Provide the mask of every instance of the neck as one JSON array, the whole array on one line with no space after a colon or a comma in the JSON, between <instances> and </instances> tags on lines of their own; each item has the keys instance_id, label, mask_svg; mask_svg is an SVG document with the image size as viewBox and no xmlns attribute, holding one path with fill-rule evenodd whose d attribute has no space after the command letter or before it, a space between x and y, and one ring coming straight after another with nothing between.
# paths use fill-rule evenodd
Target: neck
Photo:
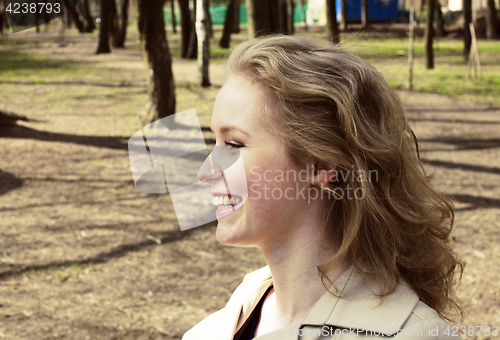
<instances>
[{"instance_id":1,"label":"neck","mask_svg":"<svg viewBox=\"0 0 500 340\"><path fill-rule=\"evenodd\" d=\"M321 245L318 236L319 229L311 226L305 226L301 228L296 228L296 234L288 238L288 242L279 242L283 245L279 247L274 246L269 249L261 249L272 273L274 289L274 294L269 295L264 308L273 316L275 324L279 324L283 328L299 323L318 300L326 291L318 271L317 266L323 263L335 253L320 255L319 251ZM326 274L333 283L347 268L348 264L344 263L332 268Z\"/></svg>"}]
</instances>

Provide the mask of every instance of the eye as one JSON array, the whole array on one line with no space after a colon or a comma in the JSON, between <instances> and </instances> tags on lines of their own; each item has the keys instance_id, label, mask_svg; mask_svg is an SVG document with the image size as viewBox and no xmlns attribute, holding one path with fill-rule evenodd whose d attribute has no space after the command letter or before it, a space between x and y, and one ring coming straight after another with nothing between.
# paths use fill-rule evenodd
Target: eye
<instances>
[{"instance_id":1,"label":"eye","mask_svg":"<svg viewBox=\"0 0 500 340\"><path fill-rule=\"evenodd\" d=\"M232 142L225 142L225 145L231 146L232 148L236 148L238 149L245 146L244 145L244 144L234 141L230 141Z\"/></svg>"}]
</instances>

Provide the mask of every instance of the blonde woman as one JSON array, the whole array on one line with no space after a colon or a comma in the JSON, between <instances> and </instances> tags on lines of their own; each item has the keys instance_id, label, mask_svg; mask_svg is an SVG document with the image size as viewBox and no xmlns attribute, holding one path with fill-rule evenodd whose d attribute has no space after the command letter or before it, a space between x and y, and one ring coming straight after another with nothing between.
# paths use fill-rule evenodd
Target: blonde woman
<instances>
[{"instance_id":1,"label":"blonde woman","mask_svg":"<svg viewBox=\"0 0 500 340\"><path fill-rule=\"evenodd\" d=\"M228 59L226 81L216 99L211 125L216 137L216 145L238 152L244 164L245 177L229 169L218 171L217 160L210 158L210 171L199 170L199 179L211 185L215 204L219 204L216 238L224 245L260 248L268 265L248 275L235 291L225 308L209 316L185 334L183 340L218 340L345 339L361 336L418 339L437 339L454 338L453 329L444 321L461 312L453 291L456 276L463 268L452 250L449 238L453 221L452 204L432 188L421 166L416 139L406 120L401 101L379 72L355 56L336 46L320 44L304 38L288 36L277 36L248 41L236 47ZM248 197L242 194L247 189Z\"/></svg>"}]
</instances>

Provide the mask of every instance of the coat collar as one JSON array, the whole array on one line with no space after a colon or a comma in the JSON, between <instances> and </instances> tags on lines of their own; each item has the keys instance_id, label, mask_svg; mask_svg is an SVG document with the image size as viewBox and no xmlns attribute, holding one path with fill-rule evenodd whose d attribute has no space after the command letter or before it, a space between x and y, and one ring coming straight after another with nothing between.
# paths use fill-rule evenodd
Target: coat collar
<instances>
[{"instance_id":1,"label":"coat collar","mask_svg":"<svg viewBox=\"0 0 500 340\"><path fill-rule=\"evenodd\" d=\"M276 339L298 339L294 334L293 329L297 330L305 326L344 328L352 330L369 331L380 333L387 336L395 335L408 319L419 300L417 294L402 280L395 291L381 301L376 294L377 287L360 277L352 265L334 282L338 290L337 294L340 298L329 292L325 293L313 306L307 314L301 324L266 334L258 338L259 340ZM261 273L261 278L265 278L267 282L271 275L269 267L263 267ZM331 291L335 292L332 286Z\"/></svg>"},{"instance_id":2,"label":"coat collar","mask_svg":"<svg viewBox=\"0 0 500 340\"><path fill-rule=\"evenodd\" d=\"M388 336L394 335L401 329L415 307L419 299L416 293L411 290L406 283L402 281L394 292L382 300L377 295L377 287L363 279L358 275L353 266L346 270L335 283L339 291L340 298L328 292L321 297L307 314L301 325L328 326L360 330L378 332Z\"/></svg>"}]
</instances>

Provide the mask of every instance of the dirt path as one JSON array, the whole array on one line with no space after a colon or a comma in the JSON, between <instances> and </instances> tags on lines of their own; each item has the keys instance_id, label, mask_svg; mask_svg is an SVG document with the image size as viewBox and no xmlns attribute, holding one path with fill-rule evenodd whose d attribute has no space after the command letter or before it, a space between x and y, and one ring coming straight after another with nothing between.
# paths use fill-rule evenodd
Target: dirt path
<instances>
[{"instance_id":1,"label":"dirt path","mask_svg":"<svg viewBox=\"0 0 500 340\"><path fill-rule=\"evenodd\" d=\"M0 128L0 339L180 339L184 332L208 314L222 307L246 273L263 265L264 261L256 250L225 247L218 244L214 236L214 224L183 233L178 230L172 205L168 196L143 194L134 189L127 152L127 138L140 127L135 116L147 101L142 60L135 44L107 56L93 56L96 40L91 37L68 37L66 48L52 43L50 34L35 36L27 32L25 38L32 42L18 48L27 53L48 56L63 63L69 60L83 70L81 74L72 70L70 75L27 72L25 77L0 77L0 110L13 111L33 119L9 130ZM500 221L500 111L483 105L430 94L401 92L409 117L423 148L422 156L428 169L435 172L435 180L440 189L453 197L456 204L455 241L457 252L468 263L459 292L468 317L463 324L477 326L500 326ZM178 98L178 111L196 107L203 124L207 123L217 88L201 91L196 86L195 62L175 59L174 66ZM214 63L211 70L212 82L218 86L222 83L221 63ZM85 74L85 70L94 70L92 74Z\"/></svg>"}]
</instances>

